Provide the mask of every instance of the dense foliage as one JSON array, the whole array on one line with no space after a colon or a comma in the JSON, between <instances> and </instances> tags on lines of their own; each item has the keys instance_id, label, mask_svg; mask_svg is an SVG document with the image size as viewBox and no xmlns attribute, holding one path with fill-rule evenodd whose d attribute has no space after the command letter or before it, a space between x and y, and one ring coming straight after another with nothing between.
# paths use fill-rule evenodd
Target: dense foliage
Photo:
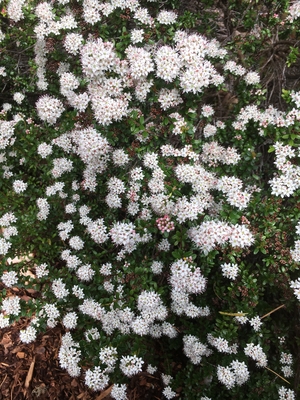
<instances>
[{"instance_id":1,"label":"dense foliage","mask_svg":"<svg viewBox=\"0 0 300 400\"><path fill-rule=\"evenodd\" d=\"M30 343L46 328L61 324L64 331L59 355L60 365L75 377L83 373L87 386L97 391L113 383L112 398L126 400L126 381L143 370L162 379L164 398L212 399L295 399L300 381L299 347L300 253L300 141L299 32L300 2L274 1L219 1L57 0L49 2L12 0L1 2L1 39L0 79L2 110L0 114L0 161L1 165L0 242L2 292L0 322L1 329L24 316L31 318L30 326L20 333L21 342Z\"/></svg>"}]
</instances>

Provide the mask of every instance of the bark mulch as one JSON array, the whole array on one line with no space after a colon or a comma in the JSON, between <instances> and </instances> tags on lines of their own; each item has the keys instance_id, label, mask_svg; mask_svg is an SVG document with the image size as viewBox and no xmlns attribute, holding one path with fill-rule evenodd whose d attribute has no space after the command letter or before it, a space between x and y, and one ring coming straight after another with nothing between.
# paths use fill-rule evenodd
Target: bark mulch
<instances>
[{"instance_id":1,"label":"bark mulch","mask_svg":"<svg viewBox=\"0 0 300 400\"><path fill-rule=\"evenodd\" d=\"M43 335L39 335L37 339L34 343L26 344L22 343L19 338L19 331L28 325L28 321L25 318L20 321L6 328L0 330L0 400L94 400L111 400L109 395L112 385L102 392L94 392L86 388L83 375L77 378L70 377L67 372L59 367L58 354L59 349L63 332L61 328L48 329ZM159 379L146 373L141 373L133 378L128 386L128 400L150 400L161 399L162 384Z\"/></svg>"}]
</instances>

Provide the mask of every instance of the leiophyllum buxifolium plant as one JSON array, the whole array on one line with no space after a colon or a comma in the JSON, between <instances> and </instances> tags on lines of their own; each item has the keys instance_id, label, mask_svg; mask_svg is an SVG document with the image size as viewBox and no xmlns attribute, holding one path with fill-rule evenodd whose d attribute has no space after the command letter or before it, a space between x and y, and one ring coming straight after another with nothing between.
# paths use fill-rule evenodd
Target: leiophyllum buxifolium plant
<instances>
[{"instance_id":1,"label":"leiophyllum buxifolium plant","mask_svg":"<svg viewBox=\"0 0 300 400\"><path fill-rule=\"evenodd\" d=\"M299 149L299 93L289 92L290 107L284 111L263 105L259 74L238 64L217 41L183 29L185 22L172 10L165 10L159 2L132 2L60 1L52 3L17 1L5 3L6 30L1 36L3 47L9 42L10 32L22 39L18 45L34 60L28 75L22 73L18 82L10 81L14 97L2 105L0 139L1 182L0 249L3 292L0 319L1 327L5 328L23 316L32 316L31 324L20 333L21 342L30 343L47 327L62 326L65 331L59 352L60 365L75 377L84 372L87 387L100 391L113 382L111 397L125 400L127 379L143 371L162 375L164 398L211 399L231 398L294 399L298 373L296 359L299 350L297 338L299 283ZM233 93L231 104L218 102L231 89ZM21 289L33 294L30 301L22 300L18 295ZM26 40L34 42L31 50L26 48L24 30L30 26ZM10 67L7 62L2 70L3 86ZM34 94L27 96L33 80L35 84ZM16 263L9 262L16 256L22 258Z\"/></svg>"}]
</instances>

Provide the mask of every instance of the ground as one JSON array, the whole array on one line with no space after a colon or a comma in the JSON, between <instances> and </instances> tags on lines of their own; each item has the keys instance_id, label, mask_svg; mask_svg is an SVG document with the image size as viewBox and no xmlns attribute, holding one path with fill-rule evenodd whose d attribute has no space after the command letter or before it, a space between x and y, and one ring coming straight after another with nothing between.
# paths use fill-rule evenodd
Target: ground
<instances>
[{"instance_id":1,"label":"ground","mask_svg":"<svg viewBox=\"0 0 300 400\"><path fill-rule=\"evenodd\" d=\"M111 386L102 392L94 392L87 389L84 383L84 374L77 378L70 377L66 371L60 368L58 358L58 353L63 332L60 326L53 329L48 329L45 334L39 335L37 340L33 343L27 344L22 343L19 338L19 331L28 325L28 321L24 318L20 322L6 328L0 330L0 400L97 400L111 400L110 394ZM160 379L144 372L133 378L128 386L128 400L153 400L162 398L161 391L162 389Z\"/></svg>"}]
</instances>

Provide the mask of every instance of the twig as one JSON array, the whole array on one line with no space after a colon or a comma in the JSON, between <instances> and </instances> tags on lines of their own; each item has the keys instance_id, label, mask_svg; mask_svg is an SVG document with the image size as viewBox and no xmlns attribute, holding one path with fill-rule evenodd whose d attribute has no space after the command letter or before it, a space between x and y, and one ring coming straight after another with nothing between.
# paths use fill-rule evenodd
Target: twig
<instances>
[{"instance_id":1,"label":"twig","mask_svg":"<svg viewBox=\"0 0 300 400\"><path fill-rule=\"evenodd\" d=\"M280 375L271 369L265 366L266 369L273 373L278 377L280 378L287 383L290 384L290 382L288 381Z\"/></svg>"},{"instance_id":2,"label":"twig","mask_svg":"<svg viewBox=\"0 0 300 400\"><path fill-rule=\"evenodd\" d=\"M8 375L6 374L4 378L1 383L0 388L1 388L6 379Z\"/></svg>"},{"instance_id":3,"label":"twig","mask_svg":"<svg viewBox=\"0 0 300 400\"><path fill-rule=\"evenodd\" d=\"M261 317L259 318L262 319L268 316L274 312L286 306L284 304L274 309L268 313Z\"/></svg>"}]
</instances>

